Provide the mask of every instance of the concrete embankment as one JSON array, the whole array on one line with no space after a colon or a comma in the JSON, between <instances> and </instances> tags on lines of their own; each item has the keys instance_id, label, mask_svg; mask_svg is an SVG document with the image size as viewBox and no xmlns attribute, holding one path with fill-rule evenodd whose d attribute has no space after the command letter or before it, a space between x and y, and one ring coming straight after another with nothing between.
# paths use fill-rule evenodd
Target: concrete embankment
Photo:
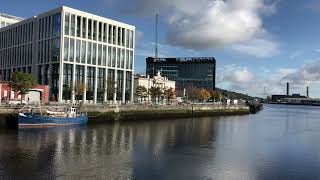
<instances>
[{"instance_id":1,"label":"concrete embankment","mask_svg":"<svg viewBox=\"0 0 320 180\"><path fill-rule=\"evenodd\" d=\"M248 115L250 112L248 106L223 106L201 105L188 105L184 106L125 106L103 107L94 107L86 106L82 107L82 111L88 113L90 120L100 122L110 121L114 121L121 120L119 121L142 120L153 120L166 119L179 118L202 117L218 116L237 115Z\"/></svg>"},{"instance_id":2,"label":"concrete embankment","mask_svg":"<svg viewBox=\"0 0 320 180\"><path fill-rule=\"evenodd\" d=\"M180 118L203 117L219 116L240 115L246 115L250 114L250 110L248 106L230 106L208 105L183 105L175 106L153 105L149 106L139 105L121 105L117 106L113 105L97 105L93 106L87 105L81 106L81 112L86 112L89 117L89 122L101 122L124 121L151 120L169 119ZM17 124L17 120L16 115L13 114L14 108L4 107L0 109L0 126L13 126ZM49 109L54 111L63 107L62 105L55 105L53 106L43 106L42 109Z\"/></svg>"}]
</instances>

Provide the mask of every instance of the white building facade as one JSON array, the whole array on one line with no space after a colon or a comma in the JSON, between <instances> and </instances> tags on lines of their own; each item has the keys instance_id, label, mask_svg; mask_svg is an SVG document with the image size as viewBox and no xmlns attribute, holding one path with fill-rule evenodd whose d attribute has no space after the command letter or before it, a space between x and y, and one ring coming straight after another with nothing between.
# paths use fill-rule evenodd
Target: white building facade
<instances>
[{"instance_id":1,"label":"white building facade","mask_svg":"<svg viewBox=\"0 0 320 180\"><path fill-rule=\"evenodd\" d=\"M18 22L23 20L23 18L18 17L2 13L0 13L0 28L2 28Z\"/></svg>"},{"instance_id":2,"label":"white building facade","mask_svg":"<svg viewBox=\"0 0 320 180\"><path fill-rule=\"evenodd\" d=\"M160 72L158 72L157 75L152 78L149 77L149 75L146 77L141 77L139 76L134 78L134 90L135 92L138 86L142 86L148 89L149 89L152 87L158 87L163 90L170 89L171 87L174 91L175 90L176 84L176 82L168 79L167 77L162 77ZM134 101L139 101L139 97L136 97L135 95ZM152 97L148 97L149 101L151 98Z\"/></svg>"},{"instance_id":3,"label":"white building facade","mask_svg":"<svg viewBox=\"0 0 320 180\"><path fill-rule=\"evenodd\" d=\"M21 71L33 74L37 79L39 84L50 85L50 100L61 102L72 102L79 100L85 103L98 103L102 102L117 103L133 102L133 83L135 27L130 25L119 22L95 15L67 7L63 6L17 23L0 29L0 71L2 80L9 80L15 71ZM81 94L77 93L76 84L83 84L86 90Z\"/></svg>"}]
</instances>

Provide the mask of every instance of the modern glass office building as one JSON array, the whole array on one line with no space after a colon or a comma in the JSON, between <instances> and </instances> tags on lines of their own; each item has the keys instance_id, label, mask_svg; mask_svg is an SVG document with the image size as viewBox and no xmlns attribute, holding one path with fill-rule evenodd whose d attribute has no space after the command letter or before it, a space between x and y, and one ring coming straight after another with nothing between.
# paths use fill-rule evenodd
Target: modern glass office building
<instances>
[{"instance_id":1,"label":"modern glass office building","mask_svg":"<svg viewBox=\"0 0 320 180\"><path fill-rule=\"evenodd\" d=\"M63 6L0 29L0 74L2 80L9 80L13 72L20 71L31 73L37 78L39 84L50 85L50 99L62 102L73 102L76 100L81 100L86 103L97 103L101 102L124 103L133 100L133 85L134 51L135 27L130 25L119 22L95 15L67 7ZM80 93L82 88L83 93Z\"/></svg>"},{"instance_id":2,"label":"modern glass office building","mask_svg":"<svg viewBox=\"0 0 320 180\"><path fill-rule=\"evenodd\" d=\"M152 57L148 57L146 60L146 74L151 76L152 78L159 70L163 76L167 77L170 80L176 81L176 89L180 96L183 90L183 89L194 88L205 88L210 90L214 90L215 88L216 61L213 57L207 57L203 58L199 57L187 58L158 58L156 59Z\"/></svg>"},{"instance_id":3,"label":"modern glass office building","mask_svg":"<svg viewBox=\"0 0 320 180\"><path fill-rule=\"evenodd\" d=\"M16 23L23 20L23 18L18 17L2 13L0 13L0 28L2 28L6 26L8 26L12 24Z\"/></svg>"}]
</instances>

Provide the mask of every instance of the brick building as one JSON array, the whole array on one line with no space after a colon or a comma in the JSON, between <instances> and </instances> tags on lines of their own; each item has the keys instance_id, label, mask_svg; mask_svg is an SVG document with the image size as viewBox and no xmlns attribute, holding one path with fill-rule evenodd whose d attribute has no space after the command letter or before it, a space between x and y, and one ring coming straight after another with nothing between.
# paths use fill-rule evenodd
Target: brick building
<instances>
[{"instance_id":1,"label":"brick building","mask_svg":"<svg viewBox=\"0 0 320 180\"><path fill-rule=\"evenodd\" d=\"M22 100L26 101L27 102L35 102L48 103L49 101L49 86L47 85L38 85L34 88L30 89L29 93L23 96L22 95ZM10 101L19 100L21 99L21 95L17 92L15 92L12 90L7 82L0 82L0 97L1 101Z\"/></svg>"}]
</instances>

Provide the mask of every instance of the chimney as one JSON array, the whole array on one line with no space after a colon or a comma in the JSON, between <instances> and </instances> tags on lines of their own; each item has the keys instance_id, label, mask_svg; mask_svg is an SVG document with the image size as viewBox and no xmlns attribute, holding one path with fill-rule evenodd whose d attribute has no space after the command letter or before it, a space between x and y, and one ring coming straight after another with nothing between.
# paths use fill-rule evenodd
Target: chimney
<instances>
[{"instance_id":1,"label":"chimney","mask_svg":"<svg viewBox=\"0 0 320 180\"><path fill-rule=\"evenodd\" d=\"M289 82L287 82L287 96L289 96Z\"/></svg>"},{"instance_id":2,"label":"chimney","mask_svg":"<svg viewBox=\"0 0 320 180\"><path fill-rule=\"evenodd\" d=\"M309 97L309 86L307 86L307 88L306 95L308 99Z\"/></svg>"}]
</instances>

